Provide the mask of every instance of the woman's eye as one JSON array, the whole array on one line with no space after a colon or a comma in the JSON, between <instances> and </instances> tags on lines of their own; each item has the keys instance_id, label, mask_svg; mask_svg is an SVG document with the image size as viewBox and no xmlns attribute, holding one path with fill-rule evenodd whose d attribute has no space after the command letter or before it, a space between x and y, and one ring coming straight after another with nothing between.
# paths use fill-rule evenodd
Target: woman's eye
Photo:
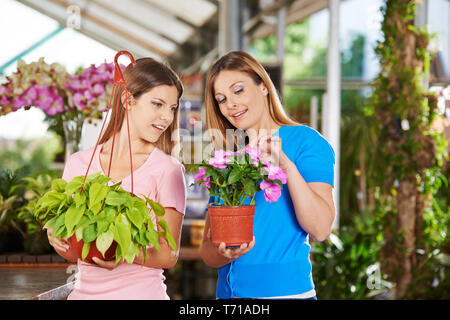
<instances>
[{"instance_id":1,"label":"woman's eye","mask_svg":"<svg viewBox=\"0 0 450 320\"><path fill-rule=\"evenodd\" d=\"M176 112L178 108L179 107L173 107L170 109L174 112Z\"/></svg>"},{"instance_id":2,"label":"woman's eye","mask_svg":"<svg viewBox=\"0 0 450 320\"><path fill-rule=\"evenodd\" d=\"M225 98L221 99L219 99L215 100L219 103L218 104L224 103L222 102L225 102Z\"/></svg>"},{"instance_id":3,"label":"woman's eye","mask_svg":"<svg viewBox=\"0 0 450 320\"><path fill-rule=\"evenodd\" d=\"M163 104L158 102L154 101L151 103L157 107L161 107L162 105Z\"/></svg>"},{"instance_id":4,"label":"woman's eye","mask_svg":"<svg viewBox=\"0 0 450 320\"><path fill-rule=\"evenodd\" d=\"M237 94L241 94L239 93L243 92L243 87L238 87L236 88L234 93Z\"/></svg>"}]
</instances>

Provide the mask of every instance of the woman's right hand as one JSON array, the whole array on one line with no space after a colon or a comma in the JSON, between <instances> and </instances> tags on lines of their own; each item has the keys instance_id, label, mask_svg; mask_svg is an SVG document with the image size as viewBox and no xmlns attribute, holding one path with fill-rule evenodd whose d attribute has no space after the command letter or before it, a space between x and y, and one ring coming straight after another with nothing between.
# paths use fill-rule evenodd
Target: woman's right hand
<instances>
[{"instance_id":1,"label":"woman's right hand","mask_svg":"<svg viewBox=\"0 0 450 320\"><path fill-rule=\"evenodd\" d=\"M244 243L242 244L238 247L226 247L226 244L222 241L217 248L217 252L222 256L232 261L236 260L237 259L243 255L247 253L254 247L255 241L255 237L253 237L253 240L249 243ZM211 239L211 235L210 234L211 230L209 228L208 233L209 240Z\"/></svg>"},{"instance_id":2,"label":"woman's right hand","mask_svg":"<svg viewBox=\"0 0 450 320\"><path fill-rule=\"evenodd\" d=\"M53 229L49 228L48 227L47 232L48 240L50 245L55 248L55 250L65 253L69 250L70 246L69 245L68 240L64 239L59 239L56 237L52 239L52 235Z\"/></svg>"}]
</instances>

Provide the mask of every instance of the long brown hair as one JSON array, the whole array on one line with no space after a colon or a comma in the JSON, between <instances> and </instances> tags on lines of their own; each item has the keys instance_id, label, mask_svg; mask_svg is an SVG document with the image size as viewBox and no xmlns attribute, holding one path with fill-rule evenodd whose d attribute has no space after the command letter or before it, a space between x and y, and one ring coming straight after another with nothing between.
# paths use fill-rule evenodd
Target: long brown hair
<instances>
[{"instance_id":1,"label":"long brown hair","mask_svg":"<svg viewBox=\"0 0 450 320\"><path fill-rule=\"evenodd\" d=\"M205 91L205 97L206 117L208 129L214 129L214 134L218 134L218 137L210 137L221 147L225 147L226 129L237 129L222 114L215 98L214 85L216 79L219 73L223 70L237 71L245 73L251 77L256 85L263 83L268 90L267 100L268 102L269 114L276 124L281 125L301 125L288 116L282 105L273 82L262 65L248 53L241 51L232 51L218 59L210 68L207 77Z\"/></svg>"},{"instance_id":2,"label":"long brown hair","mask_svg":"<svg viewBox=\"0 0 450 320\"><path fill-rule=\"evenodd\" d=\"M176 86L178 93L178 104L183 92L183 86L177 74L167 65L157 61L152 58L142 58L136 60L136 65L134 66L130 63L122 72L127 85L127 89L134 99L136 99L153 88L161 85ZM117 89L112 98L111 107L111 117L107 127L99 143L102 144L109 140L112 136L114 131L114 120L117 115L117 132L121 129L126 113L121 100L125 88L122 87L120 91ZM170 155L172 150L179 138L171 136L178 133L179 121L179 108L177 108L173 122L161 136L155 144L161 150Z\"/></svg>"}]
</instances>

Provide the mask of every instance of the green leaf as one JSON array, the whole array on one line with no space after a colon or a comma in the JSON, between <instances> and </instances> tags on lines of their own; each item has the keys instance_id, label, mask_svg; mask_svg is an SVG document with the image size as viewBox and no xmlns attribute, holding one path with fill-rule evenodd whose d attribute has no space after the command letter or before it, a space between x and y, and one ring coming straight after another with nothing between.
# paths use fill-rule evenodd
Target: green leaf
<instances>
[{"instance_id":1,"label":"green leaf","mask_svg":"<svg viewBox=\"0 0 450 320\"><path fill-rule=\"evenodd\" d=\"M75 234L77 241L81 241L83 238L83 232L85 227L80 227L75 230Z\"/></svg>"},{"instance_id":2,"label":"green leaf","mask_svg":"<svg viewBox=\"0 0 450 320\"><path fill-rule=\"evenodd\" d=\"M126 214L127 216L134 225L139 229L142 227L143 223L143 218L140 211L136 208L132 208L131 210L126 210Z\"/></svg>"},{"instance_id":3,"label":"green leaf","mask_svg":"<svg viewBox=\"0 0 450 320\"><path fill-rule=\"evenodd\" d=\"M38 204L37 202L38 207L49 209L52 209L60 205L60 203L64 200L65 196L65 195L56 191L52 190L44 194L44 196L38 200Z\"/></svg>"},{"instance_id":4,"label":"green leaf","mask_svg":"<svg viewBox=\"0 0 450 320\"><path fill-rule=\"evenodd\" d=\"M238 168L234 168L230 173L228 177L228 184L233 184L238 181L242 178L243 172Z\"/></svg>"},{"instance_id":5,"label":"green leaf","mask_svg":"<svg viewBox=\"0 0 450 320\"><path fill-rule=\"evenodd\" d=\"M97 236L96 227L96 225L94 224L89 224L83 231L83 241L86 242L91 242L95 240Z\"/></svg>"},{"instance_id":6,"label":"green leaf","mask_svg":"<svg viewBox=\"0 0 450 320\"><path fill-rule=\"evenodd\" d=\"M130 242L128 247L126 251L123 256L124 256L125 260L130 264L132 264L134 260L136 253L136 246L134 243Z\"/></svg>"},{"instance_id":7,"label":"green leaf","mask_svg":"<svg viewBox=\"0 0 450 320\"><path fill-rule=\"evenodd\" d=\"M76 194L75 192L74 199L73 197L75 203L77 207L83 206L86 202L86 195L83 193L81 194L77 192Z\"/></svg>"},{"instance_id":8,"label":"green leaf","mask_svg":"<svg viewBox=\"0 0 450 320\"><path fill-rule=\"evenodd\" d=\"M143 246L147 246L149 243L145 236L145 231L143 230L139 230L139 232L136 236L136 241Z\"/></svg>"},{"instance_id":9,"label":"green leaf","mask_svg":"<svg viewBox=\"0 0 450 320\"><path fill-rule=\"evenodd\" d=\"M87 256L89 254L90 248L90 243L84 242L83 248L82 251L82 260L84 260Z\"/></svg>"},{"instance_id":10,"label":"green leaf","mask_svg":"<svg viewBox=\"0 0 450 320\"><path fill-rule=\"evenodd\" d=\"M76 192L80 193L79 192L83 184L84 177L80 176L81 177L76 177L66 184L65 189L66 193L70 195L74 194Z\"/></svg>"},{"instance_id":11,"label":"green leaf","mask_svg":"<svg viewBox=\"0 0 450 320\"><path fill-rule=\"evenodd\" d=\"M56 216L54 217L48 221L47 222L43 227L43 229L55 229L55 225L56 221L58 218L58 216Z\"/></svg>"},{"instance_id":12,"label":"green leaf","mask_svg":"<svg viewBox=\"0 0 450 320\"><path fill-rule=\"evenodd\" d=\"M112 243L114 238L114 234L111 230L107 230L107 231L102 233L97 237L96 242L97 249L101 252L103 257L105 257L105 252L108 250Z\"/></svg>"},{"instance_id":13,"label":"green leaf","mask_svg":"<svg viewBox=\"0 0 450 320\"><path fill-rule=\"evenodd\" d=\"M122 222L118 221L115 225L114 234L114 239L118 244L121 248L121 252L125 255L130 245L131 241L131 236L130 231L128 226Z\"/></svg>"},{"instance_id":14,"label":"green leaf","mask_svg":"<svg viewBox=\"0 0 450 320\"><path fill-rule=\"evenodd\" d=\"M160 225L164 231L166 239L168 242L171 248L175 251L177 251L177 245L172 235L168 225L166 221L164 220L159 220L158 223L158 225Z\"/></svg>"},{"instance_id":15,"label":"green leaf","mask_svg":"<svg viewBox=\"0 0 450 320\"><path fill-rule=\"evenodd\" d=\"M85 182L93 184L96 183L103 185L104 185L111 180L109 177L105 176L100 173L96 173L94 174L88 175ZM83 178L84 180L84 177Z\"/></svg>"},{"instance_id":16,"label":"green leaf","mask_svg":"<svg viewBox=\"0 0 450 320\"><path fill-rule=\"evenodd\" d=\"M74 227L81 219L84 213L85 209L84 207L77 207L73 204L67 211L65 215L65 223L67 230L69 234L72 233Z\"/></svg>"},{"instance_id":17,"label":"green leaf","mask_svg":"<svg viewBox=\"0 0 450 320\"><path fill-rule=\"evenodd\" d=\"M108 205L115 206L119 207L118 206L125 204L129 200L126 194L119 192L115 191L111 191L107 194L105 202Z\"/></svg>"},{"instance_id":18,"label":"green leaf","mask_svg":"<svg viewBox=\"0 0 450 320\"><path fill-rule=\"evenodd\" d=\"M148 203L151 207L156 216L162 216L165 214L165 210L163 206L160 204L150 199L144 195L144 197Z\"/></svg>"},{"instance_id":19,"label":"green leaf","mask_svg":"<svg viewBox=\"0 0 450 320\"><path fill-rule=\"evenodd\" d=\"M61 179L56 179L52 181L51 188L52 189L58 192L62 192L61 193L65 191L65 186L66 188L67 182L65 180Z\"/></svg>"},{"instance_id":20,"label":"green leaf","mask_svg":"<svg viewBox=\"0 0 450 320\"><path fill-rule=\"evenodd\" d=\"M97 222L97 233L100 234L108 230L110 223L104 218L102 219L98 219Z\"/></svg>"},{"instance_id":21,"label":"green leaf","mask_svg":"<svg viewBox=\"0 0 450 320\"><path fill-rule=\"evenodd\" d=\"M160 251L160 246L158 234L155 230L151 229L145 232L145 235L148 241L155 247L158 252Z\"/></svg>"},{"instance_id":22,"label":"green leaf","mask_svg":"<svg viewBox=\"0 0 450 320\"><path fill-rule=\"evenodd\" d=\"M250 179L246 179L245 181L244 179L244 191L246 195L251 195L257 192L257 187L255 183L251 180Z\"/></svg>"},{"instance_id":23,"label":"green leaf","mask_svg":"<svg viewBox=\"0 0 450 320\"><path fill-rule=\"evenodd\" d=\"M114 222L116 217L117 211L115 208L111 207L106 207L103 213L105 216L105 220L110 223L112 223Z\"/></svg>"},{"instance_id":24,"label":"green leaf","mask_svg":"<svg viewBox=\"0 0 450 320\"><path fill-rule=\"evenodd\" d=\"M108 193L109 189L107 186L102 185L98 183L94 183L90 186L89 193L89 203L88 207L92 212L97 213L100 211L101 207L101 203L106 197Z\"/></svg>"}]
</instances>

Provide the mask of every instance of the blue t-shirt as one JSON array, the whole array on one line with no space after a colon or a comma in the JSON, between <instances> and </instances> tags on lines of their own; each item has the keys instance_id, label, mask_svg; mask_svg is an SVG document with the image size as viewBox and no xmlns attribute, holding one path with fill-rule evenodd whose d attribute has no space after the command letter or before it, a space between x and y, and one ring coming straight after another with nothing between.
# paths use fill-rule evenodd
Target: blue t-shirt
<instances>
[{"instance_id":1,"label":"blue t-shirt","mask_svg":"<svg viewBox=\"0 0 450 320\"><path fill-rule=\"evenodd\" d=\"M278 201L274 204L265 201L263 190L257 192L255 198L256 203L254 221L255 246L246 254L219 269L216 294L218 298L227 299L235 296L243 298L283 296L303 293L314 289L309 255L310 247L307 234L298 223L287 185L283 185L282 193ZM282 126L274 135L281 136L283 152L295 163L299 172L307 183L314 182L324 182L333 186L335 156L332 147L316 130L304 125L298 126ZM243 204L249 204L249 199Z\"/></svg>"}]
</instances>

